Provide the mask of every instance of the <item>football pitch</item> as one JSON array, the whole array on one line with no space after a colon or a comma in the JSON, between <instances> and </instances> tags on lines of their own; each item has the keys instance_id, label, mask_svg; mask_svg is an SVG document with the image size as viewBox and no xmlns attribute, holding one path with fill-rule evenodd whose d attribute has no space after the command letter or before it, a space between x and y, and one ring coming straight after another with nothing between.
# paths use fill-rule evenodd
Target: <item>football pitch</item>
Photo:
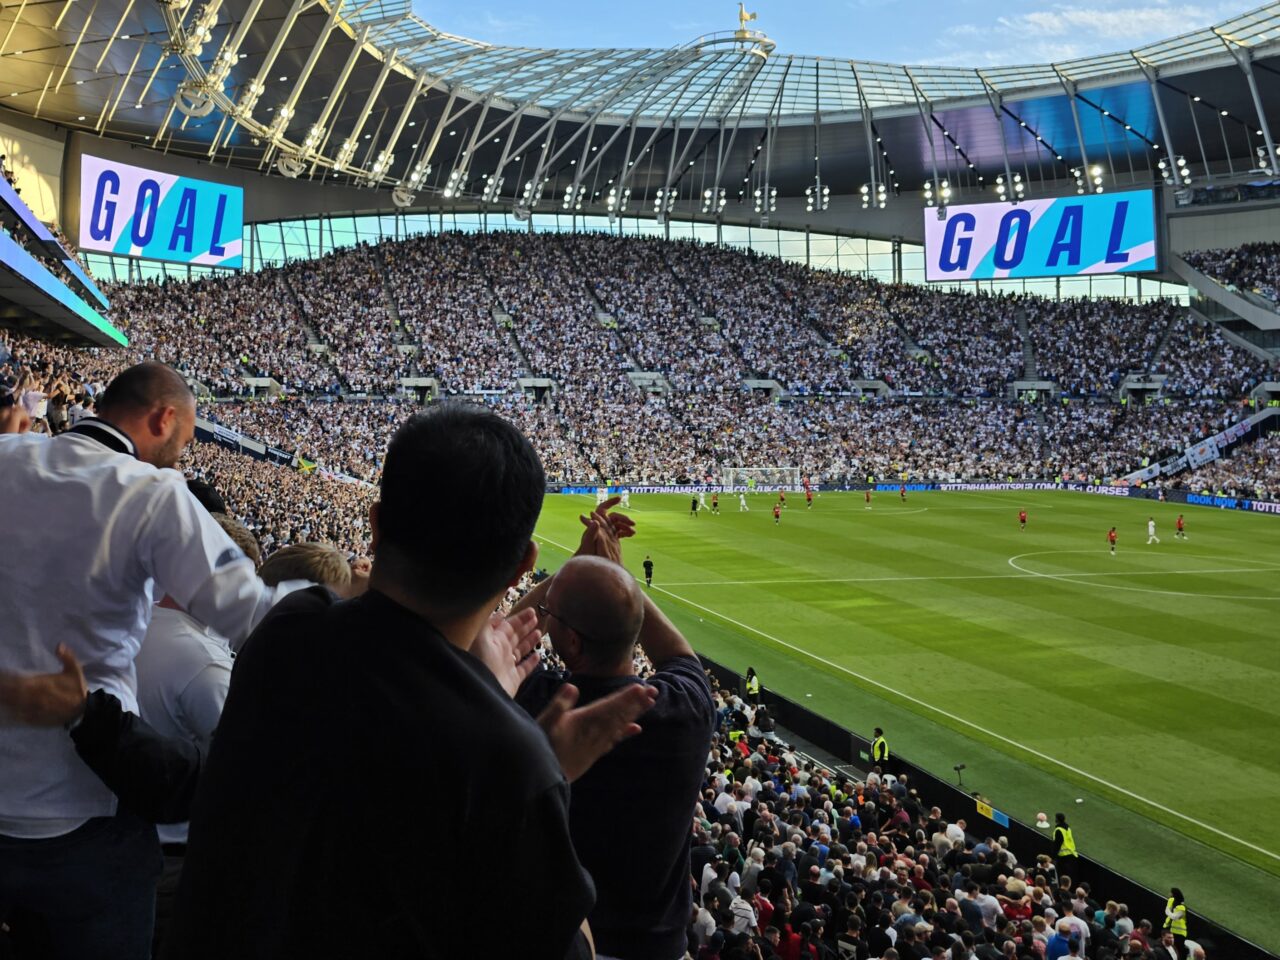
<instances>
[{"instance_id":1,"label":"football pitch","mask_svg":"<svg viewBox=\"0 0 1280 960\"><path fill-rule=\"evenodd\" d=\"M881 725L895 751L943 778L964 762L964 785L1018 819L1034 824L1036 812L1067 812L1082 852L1157 890L1180 885L1191 907L1274 951L1280 936L1258 906L1280 900L1280 517L1052 491L1030 493L948 493L876 494L868 511L861 493L824 493L806 511L803 495L793 493L778 525L772 517L773 493L748 496L749 512L740 512L736 496L722 498L720 515L690 516L688 495L632 496L638 536L624 543L624 562L638 577L646 553L655 561L654 596L700 652L741 672L754 665L765 686L863 734ZM548 496L538 530L542 565L555 569L579 543L578 514L592 510L594 497ZM1147 517L1155 516L1160 544L1147 544ZM1186 517L1187 540L1174 538L1177 513ZM1119 532L1115 557L1105 543L1111 525ZM1020 509L1028 511L1027 529L1019 530Z\"/></svg>"}]
</instances>

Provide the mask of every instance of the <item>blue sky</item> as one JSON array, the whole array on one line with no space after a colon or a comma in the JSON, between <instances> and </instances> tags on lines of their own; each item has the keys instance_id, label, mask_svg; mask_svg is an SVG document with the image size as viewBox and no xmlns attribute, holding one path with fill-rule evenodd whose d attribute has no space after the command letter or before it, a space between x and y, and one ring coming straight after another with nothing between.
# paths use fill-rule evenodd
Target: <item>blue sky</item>
<instances>
[{"instance_id":1,"label":"blue sky","mask_svg":"<svg viewBox=\"0 0 1280 960\"><path fill-rule=\"evenodd\" d=\"M779 52L895 62L978 66L1049 61L1122 50L1209 25L1252 8L1262 2L1203 0L1082 0L1078 3L1038 0L997 3L986 0L757 0L746 7L760 14L755 26L777 41ZM475 0L466 4L413 0L415 12L442 30L495 43L563 47L666 47L685 43L703 33L736 28L737 2L721 0L646 0L642 3L569 0Z\"/></svg>"}]
</instances>

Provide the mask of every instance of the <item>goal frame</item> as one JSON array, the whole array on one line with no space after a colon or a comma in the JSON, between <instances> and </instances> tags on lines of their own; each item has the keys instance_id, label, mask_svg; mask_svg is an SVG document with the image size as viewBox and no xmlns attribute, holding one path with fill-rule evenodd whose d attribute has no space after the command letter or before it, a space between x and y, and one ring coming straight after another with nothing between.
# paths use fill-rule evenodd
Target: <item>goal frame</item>
<instances>
[{"instance_id":1,"label":"goal frame","mask_svg":"<svg viewBox=\"0 0 1280 960\"><path fill-rule=\"evenodd\" d=\"M723 487L733 491L746 491L750 489L747 479L754 478L756 491L798 490L802 489L802 468L797 466L735 466L723 468L721 476Z\"/></svg>"}]
</instances>

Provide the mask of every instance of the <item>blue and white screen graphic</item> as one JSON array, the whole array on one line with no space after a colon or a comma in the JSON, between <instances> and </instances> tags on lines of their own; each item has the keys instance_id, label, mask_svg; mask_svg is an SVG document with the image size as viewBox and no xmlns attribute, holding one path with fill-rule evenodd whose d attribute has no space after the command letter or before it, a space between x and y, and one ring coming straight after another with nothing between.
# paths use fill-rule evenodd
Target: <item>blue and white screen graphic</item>
<instances>
[{"instance_id":1,"label":"blue and white screen graphic","mask_svg":"<svg viewBox=\"0 0 1280 960\"><path fill-rule=\"evenodd\" d=\"M85 155L81 159L80 249L207 266L241 267L244 195L243 188L165 173Z\"/></svg>"},{"instance_id":2,"label":"blue and white screen graphic","mask_svg":"<svg viewBox=\"0 0 1280 960\"><path fill-rule=\"evenodd\" d=\"M925 209L926 279L930 281L1048 277L1150 272L1157 270L1155 202L1151 190L1020 201L1017 205L1004 202L946 207L942 220L934 208Z\"/></svg>"}]
</instances>

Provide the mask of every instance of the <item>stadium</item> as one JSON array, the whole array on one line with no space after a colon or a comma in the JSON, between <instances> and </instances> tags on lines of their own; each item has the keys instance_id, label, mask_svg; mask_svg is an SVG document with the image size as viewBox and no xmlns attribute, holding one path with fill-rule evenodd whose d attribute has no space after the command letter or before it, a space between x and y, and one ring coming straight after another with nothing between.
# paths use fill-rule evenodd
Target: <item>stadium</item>
<instances>
[{"instance_id":1,"label":"stadium","mask_svg":"<svg viewBox=\"0 0 1280 960\"><path fill-rule=\"evenodd\" d=\"M1216 12L1177 35L1046 62L955 66L803 54L769 36L772 8L725 5L715 28L671 45L577 46L503 43L446 32L403 0L6 0L0 10L0 775L0 958L292 957L913 958L1243 960L1280 956L1280 652L1280 3Z\"/></svg>"}]
</instances>

